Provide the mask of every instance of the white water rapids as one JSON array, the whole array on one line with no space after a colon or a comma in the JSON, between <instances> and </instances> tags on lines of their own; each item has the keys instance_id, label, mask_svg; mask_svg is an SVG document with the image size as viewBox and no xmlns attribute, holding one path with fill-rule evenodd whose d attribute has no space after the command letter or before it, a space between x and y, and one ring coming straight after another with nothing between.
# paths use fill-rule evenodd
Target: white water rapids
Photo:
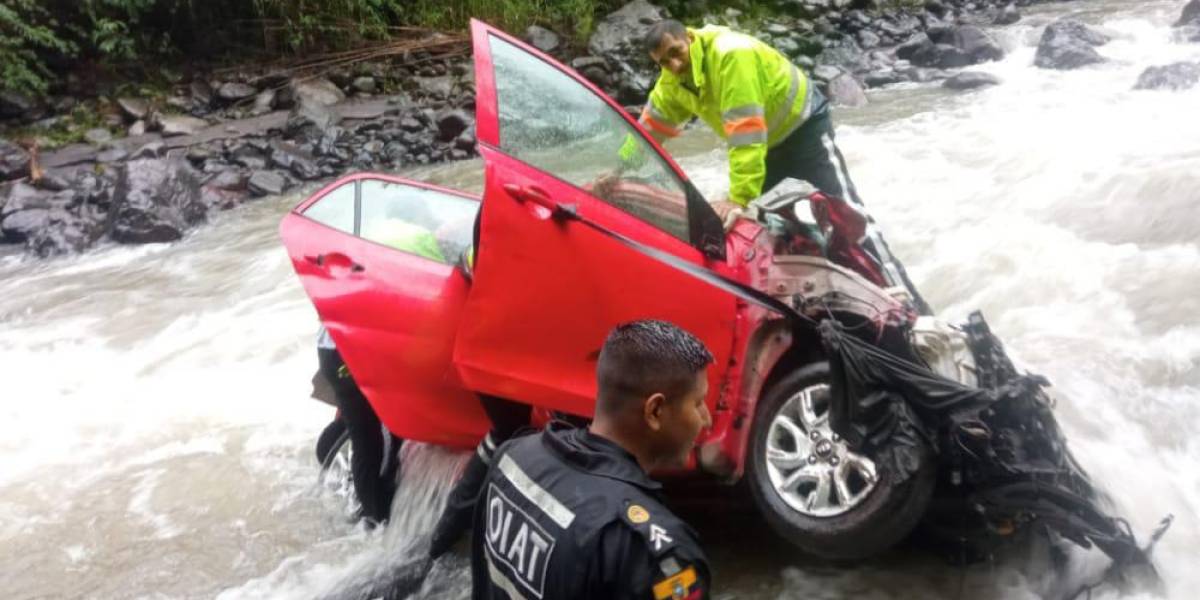
<instances>
[{"instance_id":1,"label":"white water rapids","mask_svg":"<svg viewBox=\"0 0 1200 600\"><path fill-rule=\"evenodd\" d=\"M386 531L367 533L342 519L330 499L313 493L317 470L311 445L333 410L306 397L315 362L315 314L292 272L275 230L297 195L229 211L177 244L106 248L78 257L39 262L14 256L0 259L0 592L3 598L311 598L357 587L382 574L428 529L459 457L437 450L408 452L395 522ZM1003 85L965 94L920 85L871 92L871 107L835 113L840 144L864 198L925 296L952 321L980 307L1015 359L1054 382L1059 417L1078 457L1142 537L1168 512L1177 520L1154 555L1171 599L1192 599L1200 581L1200 319L1200 88L1184 92L1131 91L1144 67L1200 58L1200 44L1173 44L1169 27L1184 3L1177 0L1101 0L1048 5L1029 11L1021 23L995 32L1009 52L1003 61L976 67L1002 77ZM813 565L765 536L750 538L739 531L752 515L718 527L708 547L716 566L717 598L1035 598L1062 583L1030 559L1011 558L962 570L908 548L856 568ZM1068 73L1031 67L1040 27L1063 13L1076 13L1118 36L1099 50L1111 63ZM693 133L676 150L705 194L716 197L725 185L724 156L704 133ZM420 598L467 598L470 580L461 561L434 573ZM468 162L409 173L442 183L478 186L479 163Z\"/></svg>"}]
</instances>

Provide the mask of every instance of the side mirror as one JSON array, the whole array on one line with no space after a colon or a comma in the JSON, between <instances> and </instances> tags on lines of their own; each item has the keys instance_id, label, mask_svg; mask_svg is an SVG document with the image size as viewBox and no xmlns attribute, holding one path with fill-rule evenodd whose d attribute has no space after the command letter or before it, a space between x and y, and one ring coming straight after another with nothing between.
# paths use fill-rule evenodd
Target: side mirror
<instances>
[{"instance_id":1,"label":"side mirror","mask_svg":"<svg viewBox=\"0 0 1200 600\"><path fill-rule=\"evenodd\" d=\"M724 261L726 257L725 233L722 221L703 196L690 181L687 181L685 191L689 221L689 235L690 243L710 259Z\"/></svg>"}]
</instances>

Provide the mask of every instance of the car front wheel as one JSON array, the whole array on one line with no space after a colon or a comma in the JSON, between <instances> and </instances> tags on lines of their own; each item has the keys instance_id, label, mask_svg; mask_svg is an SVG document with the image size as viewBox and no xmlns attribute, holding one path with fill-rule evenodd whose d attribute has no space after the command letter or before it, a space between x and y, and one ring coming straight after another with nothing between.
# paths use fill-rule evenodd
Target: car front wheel
<instances>
[{"instance_id":1,"label":"car front wheel","mask_svg":"<svg viewBox=\"0 0 1200 600\"><path fill-rule=\"evenodd\" d=\"M753 423L748 469L749 486L761 513L778 534L810 554L830 559L855 560L875 555L894 545L913 530L928 506L935 481L934 462L927 448L921 447L919 467L904 480L886 464L853 449L829 427L830 392L828 364L823 362L806 366L782 378L771 387L759 403Z\"/></svg>"}]
</instances>

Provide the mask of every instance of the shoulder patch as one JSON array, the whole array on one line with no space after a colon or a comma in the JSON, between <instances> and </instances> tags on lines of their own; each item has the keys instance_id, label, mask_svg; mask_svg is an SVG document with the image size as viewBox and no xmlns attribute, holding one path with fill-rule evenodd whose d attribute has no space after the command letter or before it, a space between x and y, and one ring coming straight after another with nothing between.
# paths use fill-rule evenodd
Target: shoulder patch
<instances>
[{"instance_id":1,"label":"shoulder patch","mask_svg":"<svg viewBox=\"0 0 1200 600\"><path fill-rule=\"evenodd\" d=\"M621 513L621 518L628 526L637 531L654 556L662 556L676 546L676 533L672 531L678 522L667 513L656 515L643 505L627 500L624 504L624 509Z\"/></svg>"}]
</instances>

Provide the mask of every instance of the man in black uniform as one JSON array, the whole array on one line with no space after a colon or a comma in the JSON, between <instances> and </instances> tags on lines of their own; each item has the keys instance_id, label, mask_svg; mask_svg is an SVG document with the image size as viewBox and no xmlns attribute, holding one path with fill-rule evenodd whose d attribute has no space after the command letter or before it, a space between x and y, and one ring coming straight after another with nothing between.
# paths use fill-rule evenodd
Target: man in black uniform
<instances>
[{"instance_id":1,"label":"man in black uniform","mask_svg":"<svg viewBox=\"0 0 1200 600\"><path fill-rule=\"evenodd\" d=\"M696 599L709 597L710 579L708 564L694 531L663 506L659 484L646 475L651 469L684 466L702 429L712 424L704 401L708 391L707 368L714 358L701 342L685 331L663 321L639 321L617 327L605 341L597 366L598 392L594 423L587 429L553 425L541 434L517 438L501 446L494 455L475 509L472 554L473 599L477 600Z\"/></svg>"}]
</instances>

